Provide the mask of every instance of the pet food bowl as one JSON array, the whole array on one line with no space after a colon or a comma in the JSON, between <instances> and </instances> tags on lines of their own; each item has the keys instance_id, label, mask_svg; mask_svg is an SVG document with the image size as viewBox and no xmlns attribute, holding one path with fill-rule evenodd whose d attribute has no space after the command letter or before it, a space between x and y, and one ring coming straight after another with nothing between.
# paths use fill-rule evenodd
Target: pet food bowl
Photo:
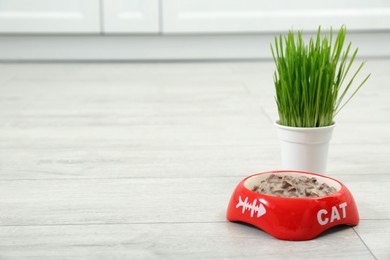
<instances>
[{"instance_id":1,"label":"pet food bowl","mask_svg":"<svg viewBox=\"0 0 390 260\"><path fill-rule=\"evenodd\" d=\"M353 226L359 224L359 216L356 204L351 193L341 182L329 177L307 172L295 171L272 171L252 175L245 178L240 182L233 193L228 206L227 217L229 221L245 222L261 229L273 236L279 239L286 240L308 240L314 238L324 231L334 226L343 224ZM288 175L294 177L300 176L315 177L318 182L325 183L336 188L336 192L326 196L311 198L295 198L279 197L270 195L262 194L252 191L252 188L272 174Z\"/></svg>"}]
</instances>

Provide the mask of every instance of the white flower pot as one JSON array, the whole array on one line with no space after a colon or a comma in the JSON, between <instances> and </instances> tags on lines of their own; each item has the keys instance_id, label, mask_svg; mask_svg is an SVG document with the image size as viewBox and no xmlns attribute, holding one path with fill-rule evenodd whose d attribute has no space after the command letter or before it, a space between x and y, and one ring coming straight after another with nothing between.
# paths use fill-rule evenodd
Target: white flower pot
<instances>
[{"instance_id":1,"label":"white flower pot","mask_svg":"<svg viewBox=\"0 0 390 260\"><path fill-rule=\"evenodd\" d=\"M324 127L309 128L291 127L276 124L281 146L281 150L282 168L288 170L297 170L325 174L328 154L329 141L330 141L335 124Z\"/></svg>"}]
</instances>

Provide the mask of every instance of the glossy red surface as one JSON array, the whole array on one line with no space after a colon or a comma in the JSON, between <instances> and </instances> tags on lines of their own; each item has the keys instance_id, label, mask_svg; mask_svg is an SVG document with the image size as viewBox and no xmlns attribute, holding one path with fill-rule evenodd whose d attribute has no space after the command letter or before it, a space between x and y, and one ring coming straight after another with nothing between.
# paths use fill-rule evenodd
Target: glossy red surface
<instances>
[{"instance_id":1,"label":"glossy red surface","mask_svg":"<svg viewBox=\"0 0 390 260\"><path fill-rule=\"evenodd\" d=\"M359 216L356 204L351 193L341 182L329 177L312 173L296 171L272 171L248 176L241 181L236 188L231 197L227 212L227 219L230 221L238 221L247 223L255 226L263 230L276 238L286 240L308 240L314 238L324 231L334 226L344 224L353 226L359 224ZM320 180L332 183L337 186L338 191L330 195L316 198L285 198L256 193L244 186L250 186L250 182L256 178L262 178L270 174L282 174L312 176Z\"/></svg>"}]
</instances>

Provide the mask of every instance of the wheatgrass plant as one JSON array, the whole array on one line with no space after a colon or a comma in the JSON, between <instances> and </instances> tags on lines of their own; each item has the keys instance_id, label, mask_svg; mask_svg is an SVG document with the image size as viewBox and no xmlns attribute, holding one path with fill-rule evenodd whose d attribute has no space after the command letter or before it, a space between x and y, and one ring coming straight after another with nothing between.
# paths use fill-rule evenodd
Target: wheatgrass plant
<instances>
[{"instance_id":1,"label":"wheatgrass plant","mask_svg":"<svg viewBox=\"0 0 390 260\"><path fill-rule=\"evenodd\" d=\"M316 39L310 38L309 43L305 44L302 35L302 31L298 31L295 38L294 31L289 31L287 36L283 36L275 37L275 46L271 46L272 54L276 65L276 69L274 75L274 81L276 93L276 100L279 116L278 124L287 126L298 127L320 127L334 125L334 118L337 114L351 99L368 79L370 74L353 90L352 83L366 62L364 60L350 78L346 81L346 85L343 84L357 54L358 48L354 51L349 59L348 58L351 48L351 42L343 52L343 48L346 34L346 28L342 25L334 43L332 41L332 29L330 29L329 39L327 35L322 37L321 32L321 27L318 28Z\"/></svg>"}]
</instances>

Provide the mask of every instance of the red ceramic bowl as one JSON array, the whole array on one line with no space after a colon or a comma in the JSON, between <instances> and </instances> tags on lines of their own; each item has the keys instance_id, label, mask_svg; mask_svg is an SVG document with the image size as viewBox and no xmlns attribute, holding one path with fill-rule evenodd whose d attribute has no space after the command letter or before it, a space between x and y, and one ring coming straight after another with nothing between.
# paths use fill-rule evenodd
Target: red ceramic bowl
<instances>
[{"instance_id":1,"label":"red ceramic bowl","mask_svg":"<svg viewBox=\"0 0 390 260\"><path fill-rule=\"evenodd\" d=\"M313 173L297 171L272 171L248 176L239 183L231 197L227 212L227 220L234 221L244 222L255 226L263 230L276 238L286 240L308 240L314 238L324 231L336 225L344 224L353 226L359 224L359 214L355 202L351 193L341 182L329 177ZM276 174L296 176L301 175L317 178L319 182L325 183L336 188L336 192L332 194L325 196L313 198L285 198L262 194L252 191L253 187L262 180L268 177L271 174Z\"/></svg>"}]
</instances>

